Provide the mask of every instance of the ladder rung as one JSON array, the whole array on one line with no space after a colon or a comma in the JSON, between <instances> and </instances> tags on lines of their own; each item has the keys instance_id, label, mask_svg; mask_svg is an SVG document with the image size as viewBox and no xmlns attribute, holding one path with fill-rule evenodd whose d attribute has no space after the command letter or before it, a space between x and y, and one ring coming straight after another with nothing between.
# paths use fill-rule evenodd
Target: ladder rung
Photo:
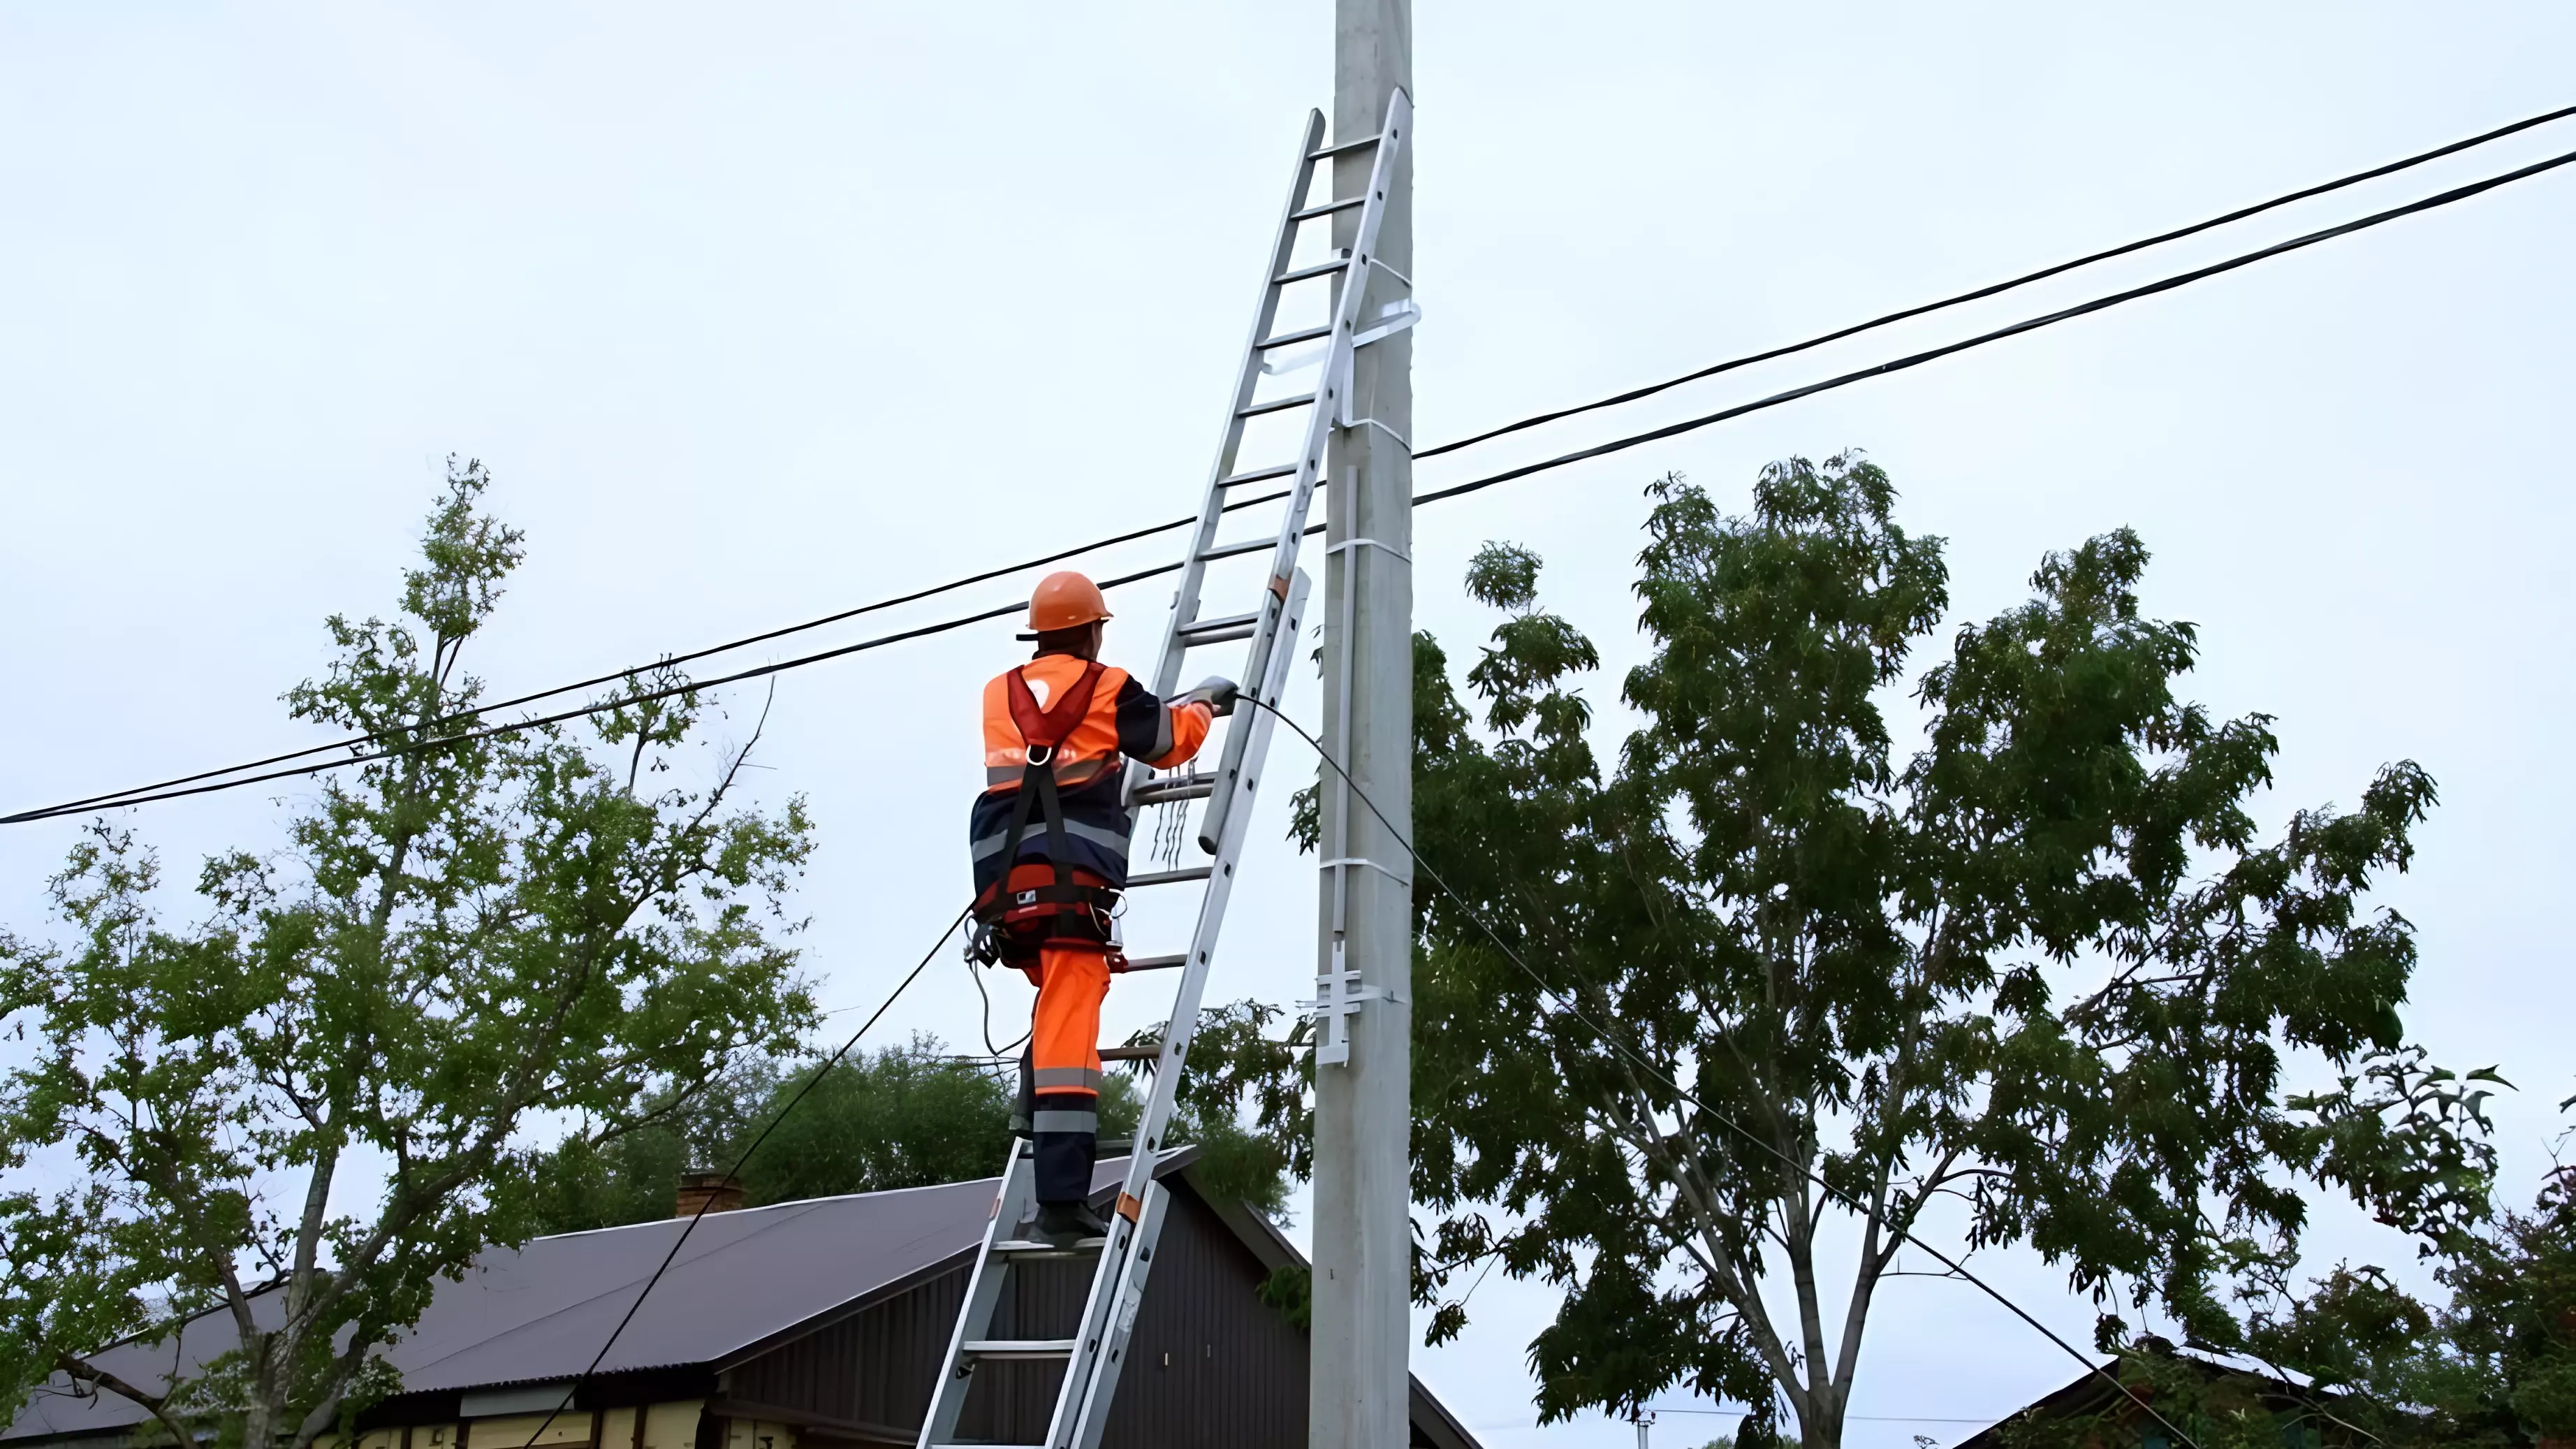
<instances>
[{"instance_id":1,"label":"ladder rung","mask_svg":"<svg viewBox=\"0 0 2576 1449\"><path fill-rule=\"evenodd\" d=\"M1078 1343L1074 1339L1024 1340L987 1340L966 1342L961 1347L961 1354L979 1358L1001 1360L1045 1360L1071 1357Z\"/></svg>"},{"instance_id":2,"label":"ladder rung","mask_svg":"<svg viewBox=\"0 0 2576 1449\"><path fill-rule=\"evenodd\" d=\"M1275 548L1277 539L1259 539L1221 546L1196 555L1199 561L1214 561Z\"/></svg>"},{"instance_id":3,"label":"ladder rung","mask_svg":"<svg viewBox=\"0 0 2576 1449\"><path fill-rule=\"evenodd\" d=\"M1080 1239L1068 1247L1034 1240L998 1242L992 1245L992 1251L996 1256L1031 1257L1070 1257L1097 1253L1105 1249L1107 1239L1098 1237Z\"/></svg>"},{"instance_id":4,"label":"ladder rung","mask_svg":"<svg viewBox=\"0 0 2576 1449\"><path fill-rule=\"evenodd\" d=\"M1162 1047L1158 1044L1140 1046L1101 1047L1097 1054L1104 1062L1115 1061L1157 1061L1162 1053Z\"/></svg>"},{"instance_id":5,"label":"ladder rung","mask_svg":"<svg viewBox=\"0 0 2576 1449\"><path fill-rule=\"evenodd\" d=\"M1223 630L1191 633L1183 636L1184 647L1199 647L1250 639L1257 631L1253 625L1243 625Z\"/></svg>"},{"instance_id":6,"label":"ladder rung","mask_svg":"<svg viewBox=\"0 0 2576 1449\"><path fill-rule=\"evenodd\" d=\"M1188 959L1186 952L1172 955L1129 958L1126 968L1128 972L1179 968L1187 963Z\"/></svg>"},{"instance_id":7,"label":"ladder rung","mask_svg":"<svg viewBox=\"0 0 2576 1449\"><path fill-rule=\"evenodd\" d=\"M1132 796L1137 803L1146 804L1207 798L1215 792L1213 778L1198 776L1150 782L1137 787Z\"/></svg>"},{"instance_id":8,"label":"ladder rung","mask_svg":"<svg viewBox=\"0 0 2576 1449\"><path fill-rule=\"evenodd\" d=\"M1336 260L1290 271L1273 278L1273 285L1284 285L1327 275L1347 269L1352 264L1347 256Z\"/></svg>"},{"instance_id":9,"label":"ladder rung","mask_svg":"<svg viewBox=\"0 0 2576 1449\"><path fill-rule=\"evenodd\" d=\"M1334 324L1324 324L1260 340L1253 345L1258 349L1271 350L1319 339L1332 335Z\"/></svg>"},{"instance_id":10,"label":"ladder rung","mask_svg":"<svg viewBox=\"0 0 2576 1449\"><path fill-rule=\"evenodd\" d=\"M1215 486L1222 489L1248 483L1263 481L1295 475L1298 467L1294 464L1285 464L1232 475L1218 479Z\"/></svg>"},{"instance_id":11,"label":"ladder rung","mask_svg":"<svg viewBox=\"0 0 2576 1449\"><path fill-rule=\"evenodd\" d=\"M1325 159L1348 152L1376 145L1379 137L1372 135L1356 140L1346 142L1309 153L1306 159L1311 160Z\"/></svg>"},{"instance_id":12,"label":"ladder rung","mask_svg":"<svg viewBox=\"0 0 2576 1449\"><path fill-rule=\"evenodd\" d=\"M1366 197L1350 197L1336 200L1294 212L1289 219L1293 224L1329 215L1363 205Z\"/></svg>"},{"instance_id":13,"label":"ladder rung","mask_svg":"<svg viewBox=\"0 0 2576 1449\"><path fill-rule=\"evenodd\" d=\"M1316 401L1317 394L1310 392L1251 404L1239 410L1235 416L1248 418L1310 405Z\"/></svg>"},{"instance_id":14,"label":"ladder rung","mask_svg":"<svg viewBox=\"0 0 2576 1449\"><path fill-rule=\"evenodd\" d=\"M1260 616L1257 612L1238 615L1196 620L1180 628L1179 633L1184 639L1192 639L1202 635L1236 630L1258 624Z\"/></svg>"},{"instance_id":15,"label":"ladder rung","mask_svg":"<svg viewBox=\"0 0 2576 1449\"><path fill-rule=\"evenodd\" d=\"M1204 881L1212 875L1212 867L1200 866L1169 871L1133 875L1128 878L1125 888L1134 889L1160 885Z\"/></svg>"}]
</instances>

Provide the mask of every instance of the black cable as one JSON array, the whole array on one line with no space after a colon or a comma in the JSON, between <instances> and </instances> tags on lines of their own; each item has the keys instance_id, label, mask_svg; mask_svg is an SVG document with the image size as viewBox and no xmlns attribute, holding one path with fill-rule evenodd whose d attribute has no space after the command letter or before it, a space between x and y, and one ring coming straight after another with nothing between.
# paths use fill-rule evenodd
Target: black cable
<instances>
[{"instance_id":1,"label":"black cable","mask_svg":"<svg viewBox=\"0 0 2576 1449\"><path fill-rule=\"evenodd\" d=\"M1005 1049L997 1047L991 1040L990 996L982 981L982 972L985 968L969 956L965 961L970 980L975 987L981 1003L981 1034L992 1061L1008 1060ZM1033 1025L1031 1031L1015 1041L1009 1050L1014 1052L1034 1035Z\"/></svg>"},{"instance_id":2,"label":"black cable","mask_svg":"<svg viewBox=\"0 0 2576 1449\"><path fill-rule=\"evenodd\" d=\"M2576 161L2574 151L2402 206L2000 329L1711 413L1414 496L1416 507L1477 492L1497 484L1633 448L1868 379L1906 370L1950 355L2169 290L2259 261L2461 200ZM386 758L412 749L441 747L575 718L618 707L769 675L890 644L946 632L1020 610L1017 602L974 614L730 674L432 741L305 766L178 788L144 787L0 815L0 825L24 823L95 808L116 808L211 792ZM408 732L477 717L482 712L564 691L554 689L405 728ZM257 762L265 764L382 740L389 732L380 732ZM1177 561L1102 582L1104 589L1178 571ZM174 786L257 767L247 764L163 783ZM1226 511L1279 500L1284 491L1227 504ZM1120 536L1123 542L1194 521L1186 519ZM701 657L735 646L712 646L670 661ZM948 589L944 584L904 597L917 600ZM1087 550L1088 545L1046 559L1053 562ZM846 617L880 606L870 605L834 617ZM600 676L593 684L629 676ZM756 637L776 637L794 628Z\"/></svg>"},{"instance_id":3,"label":"black cable","mask_svg":"<svg viewBox=\"0 0 2576 1449\"><path fill-rule=\"evenodd\" d=\"M1251 694L1238 696L1266 712L1304 740L1376 818L1407 855L1539 989L1543 999L1555 998L1559 1010L1591 1029L1606 1044L1670 1089L1676 1096L1776 1158L1832 1197L1877 1219L1878 1214L1735 1119L1704 1104L1608 1027L1584 1014L1579 1005L1552 987L1414 848L1412 843L1317 739L1279 709ZM2200 1447L2145 1399L1990 1284L1904 1228L1886 1224L1904 1242L1916 1247L2000 1304L2141 1407L2191 1449Z\"/></svg>"},{"instance_id":4,"label":"black cable","mask_svg":"<svg viewBox=\"0 0 2576 1449\"><path fill-rule=\"evenodd\" d=\"M1197 521L1190 517L1141 528L1018 563L989 570L808 620L657 660L651 663L462 710L398 731L376 731L224 768L197 773L48 807L55 811L118 803L132 796L382 741L398 733L414 733L566 693L612 683L659 668L673 666L928 598L1003 576L1162 533ZM1224 511L1253 506L1287 496L1284 491L1229 504ZM14 823L17 817L6 817L0 823Z\"/></svg>"},{"instance_id":5,"label":"black cable","mask_svg":"<svg viewBox=\"0 0 2576 1449\"><path fill-rule=\"evenodd\" d=\"M2576 114L2575 106L2538 115L2390 163L2313 186L2213 218L2091 254L2002 282L1839 328L1804 341L1724 361L1672 379L1574 407L1543 413L1412 454L1418 461L1579 414L1642 399L1680 385L1805 350L1942 309L1974 301L2091 264L2155 246L2409 168ZM482 711L512 708L538 700L614 682L651 667L679 664L839 622L1186 526L1195 519L1184 518L1133 530L1018 563L663 659L654 666L639 666L481 706ZM98 805L130 796L379 741L382 734L353 737L238 765L174 778L64 804L75 807ZM1280 492L1227 504L1226 512L1284 498Z\"/></svg>"},{"instance_id":6,"label":"black cable","mask_svg":"<svg viewBox=\"0 0 2576 1449\"><path fill-rule=\"evenodd\" d=\"M1478 491L1502 482L1639 446L1858 382L1902 371L1957 353L2170 290L2260 261L2451 203L2576 161L2576 152L2568 152L2522 168L2352 221L2002 328L1736 406L1416 496L1415 506Z\"/></svg>"},{"instance_id":7,"label":"black cable","mask_svg":"<svg viewBox=\"0 0 2576 1449\"><path fill-rule=\"evenodd\" d=\"M807 1080L740 1154L726 1176L735 1178L768 1137L902 996L966 919L971 906L961 910L926 954L880 1006ZM587 1367L568 1387L562 1398L535 1429L522 1449L532 1449L541 1435L570 1404L581 1387L589 1381L712 1204L715 1195L709 1194L700 1204Z\"/></svg>"},{"instance_id":8,"label":"black cable","mask_svg":"<svg viewBox=\"0 0 2576 1449\"><path fill-rule=\"evenodd\" d=\"M2206 220L2096 252L2003 281L1846 326L1797 342L1720 362L1674 378L1573 407L1543 413L1412 454L1417 461L1583 413L1636 401L1687 383L1818 347L1868 331L1995 295L2074 270L2243 220L2278 208L2410 168L2576 114L2576 106L2545 113L2386 164L2312 186Z\"/></svg>"},{"instance_id":9,"label":"black cable","mask_svg":"<svg viewBox=\"0 0 2576 1449\"><path fill-rule=\"evenodd\" d=\"M563 722L619 708L772 675L819 662L953 630L1022 611L1026 604L1016 602L965 616L735 672L703 681L691 681L618 697L551 714L413 742L383 750L206 784L105 797L31 809L0 817L0 825L22 823L95 809L111 809L232 789L244 785L307 775L422 751L446 749L500 735ZM1105 589L1179 570L1175 562L1102 581ZM482 711L469 711L406 727L405 733L477 717ZM355 739L358 744L387 737L391 730Z\"/></svg>"}]
</instances>

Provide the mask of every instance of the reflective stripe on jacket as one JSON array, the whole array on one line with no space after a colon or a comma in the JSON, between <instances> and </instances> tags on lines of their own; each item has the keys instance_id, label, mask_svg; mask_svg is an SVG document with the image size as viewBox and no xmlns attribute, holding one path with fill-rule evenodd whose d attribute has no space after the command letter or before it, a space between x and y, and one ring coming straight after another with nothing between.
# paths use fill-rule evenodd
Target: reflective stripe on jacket
<instances>
[{"instance_id":1,"label":"reflective stripe on jacket","mask_svg":"<svg viewBox=\"0 0 2576 1449\"><path fill-rule=\"evenodd\" d=\"M1213 715L1206 705L1167 706L1120 668L1102 667L1087 710L1053 752L1048 764L1059 789L1071 866L1097 873L1113 887L1125 884L1130 820L1119 798L1123 759L1131 756L1163 769L1191 759L1205 740ZM1030 751L1010 707L1010 675L1020 673L1041 709L1082 676L1087 662L1068 654L1048 654L996 677L984 687L982 715L987 788L976 800L969 822L976 889L979 893L1001 876L1000 857ZM1047 858L1047 833L1041 812L1033 808L1017 853L1020 860Z\"/></svg>"}]
</instances>

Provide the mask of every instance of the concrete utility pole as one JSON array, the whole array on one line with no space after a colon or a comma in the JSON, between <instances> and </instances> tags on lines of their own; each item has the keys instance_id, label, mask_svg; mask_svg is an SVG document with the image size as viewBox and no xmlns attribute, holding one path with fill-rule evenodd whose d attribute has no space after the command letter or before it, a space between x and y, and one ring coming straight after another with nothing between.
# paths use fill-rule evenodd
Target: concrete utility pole
<instances>
[{"instance_id":1,"label":"concrete utility pole","mask_svg":"<svg viewBox=\"0 0 2576 1449\"><path fill-rule=\"evenodd\" d=\"M1312 1449L1401 1449L1408 1441L1409 1278L1410 862L1405 847L1326 770L1321 783L1320 975L1337 972L1361 1000L1348 1022L1347 1059L1318 1067L1309 1433ZM1349 416L1372 421L1335 431L1328 460L1324 665L1325 746L1407 839L1411 834L1412 681L1410 332L1398 332L1357 352ZM1411 0L1336 0L1335 144L1378 133L1396 91L1411 92ZM1403 278L1412 274L1411 195L1413 136L1403 138L1376 245L1377 258ZM1365 148L1335 159L1335 197L1355 196L1368 184L1374 156ZM1404 295L1405 285L1379 273L1367 305ZM1336 243L1348 247L1356 212L1342 213Z\"/></svg>"}]
</instances>

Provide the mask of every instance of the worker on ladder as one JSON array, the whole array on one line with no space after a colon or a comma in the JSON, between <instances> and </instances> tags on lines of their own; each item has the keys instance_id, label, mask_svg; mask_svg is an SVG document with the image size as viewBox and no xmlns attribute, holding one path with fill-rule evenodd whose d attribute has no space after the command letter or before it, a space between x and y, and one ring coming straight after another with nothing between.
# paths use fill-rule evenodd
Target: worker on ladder
<instances>
[{"instance_id":1,"label":"worker on ladder","mask_svg":"<svg viewBox=\"0 0 2576 1449\"><path fill-rule=\"evenodd\" d=\"M1097 1147L1100 1013L1112 972L1124 967L1112 919L1126 881L1131 820L1121 793L1125 757L1165 769L1192 759L1236 693L1233 683L1214 677L1167 704L1122 670L1098 663L1104 623L1112 616L1098 587L1078 572L1060 571L1041 580L1031 598L1026 635L1038 645L1032 660L991 680L982 694L986 788L973 805L970 834L975 890L970 957L1020 968L1039 989L1030 1041L1023 1055L1014 1130L1033 1137L1039 1239L1065 1244L1107 1232L1088 1202Z\"/></svg>"}]
</instances>

